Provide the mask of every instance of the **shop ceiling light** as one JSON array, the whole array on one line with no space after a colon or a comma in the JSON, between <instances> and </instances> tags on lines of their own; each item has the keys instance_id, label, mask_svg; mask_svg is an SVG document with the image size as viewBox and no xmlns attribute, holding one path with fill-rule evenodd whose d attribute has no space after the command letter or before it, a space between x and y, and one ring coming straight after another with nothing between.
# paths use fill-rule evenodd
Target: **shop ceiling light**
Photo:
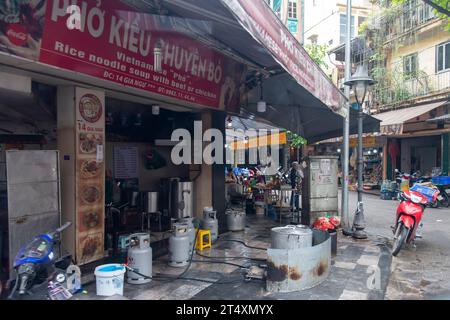
<instances>
[{"instance_id":1,"label":"shop ceiling light","mask_svg":"<svg viewBox=\"0 0 450 320\"><path fill-rule=\"evenodd\" d=\"M155 115L159 115L160 113L160 106L158 105L153 105L152 108L152 114Z\"/></svg>"},{"instance_id":2,"label":"shop ceiling light","mask_svg":"<svg viewBox=\"0 0 450 320\"><path fill-rule=\"evenodd\" d=\"M263 92L262 79L260 82L260 100L261 101L257 102L257 110L259 113L263 113L266 112L266 103L263 99Z\"/></svg>"},{"instance_id":3,"label":"shop ceiling light","mask_svg":"<svg viewBox=\"0 0 450 320\"><path fill-rule=\"evenodd\" d=\"M227 121L227 125L228 127L232 127L233 126L232 119L231 117L228 117Z\"/></svg>"},{"instance_id":4,"label":"shop ceiling light","mask_svg":"<svg viewBox=\"0 0 450 320\"><path fill-rule=\"evenodd\" d=\"M259 101L257 104L257 110L259 113L263 113L266 112L266 102L264 101Z\"/></svg>"},{"instance_id":5,"label":"shop ceiling light","mask_svg":"<svg viewBox=\"0 0 450 320\"><path fill-rule=\"evenodd\" d=\"M161 72L162 70L162 49L160 41L157 41L157 42L154 49L154 71L157 72Z\"/></svg>"},{"instance_id":6,"label":"shop ceiling light","mask_svg":"<svg viewBox=\"0 0 450 320\"><path fill-rule=\"evenodd\" d=\"M138 113L136 117L136 119L134 125L137 126L141 126L142 124L142 120L141 113Z\"/></svg>"}]
</instances>

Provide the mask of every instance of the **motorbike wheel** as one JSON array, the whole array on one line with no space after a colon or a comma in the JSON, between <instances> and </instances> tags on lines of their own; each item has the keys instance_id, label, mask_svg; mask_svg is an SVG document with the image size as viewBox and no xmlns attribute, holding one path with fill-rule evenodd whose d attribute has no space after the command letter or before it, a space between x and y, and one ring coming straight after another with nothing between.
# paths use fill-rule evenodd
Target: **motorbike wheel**
<instances>
[{"instance_id":1,"label":"motorbike wheel","mask_svg":"<svg viewBox=\"0 0 450 320\"><path fill-rule=\"evenodd\" d=\"M450 204L449 197L445 195L444 195L442 200L440 202L439 200L439 204L441 207L445 207L448 208Z\"/></svg>"},{"instance_id":2,"label":"motorbike wheel","mask_svg":"<svg viewBox=\"0 0 450 320\"><path fill-rule=\"evenodd\" d=\"M394 239L393 249L392 250L392 255L396 257L404 245L405 244L408 233L408 229L402 224L399 224L398 228L400 228L400 230L397 230L395 234L397 235L397 238Z\"/></svg>"},{"instance_id":3,"label":"motorbike wheel","mask_svg":"<svg viewBox=\"0 0 450 320\"><path fill-rule=\"evenodd\" d=\"M436 201L430 203L430 207L433 208L438 208L440 205L440 201L436 200Z\"/></svg>"}]
</instances>

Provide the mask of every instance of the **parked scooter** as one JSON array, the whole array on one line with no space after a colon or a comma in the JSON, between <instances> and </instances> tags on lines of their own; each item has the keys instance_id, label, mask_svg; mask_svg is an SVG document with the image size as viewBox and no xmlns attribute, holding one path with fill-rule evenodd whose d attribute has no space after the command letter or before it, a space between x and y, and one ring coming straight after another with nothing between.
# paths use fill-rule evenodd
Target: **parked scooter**
<instances>
[{"instance_id":1,"label":"parked scooter","mask_svg":"<svg viewBox=\"0 0 450 320\"><path fill-rule=\"evenodd\" d=\"M392 252L392 256L397 256L405 243L410 243L414 241L418 227L420 226L424 211L427 205L431 202L436 201L439 193L436 189L430 188L423 186L418 186L414 188L416 191L412 190L408 190L401 193L401 201L397 209L396 216L396 223L393 228L394 236L394 242Z\"/></svg>"},{"instance_id":2,"label":"parked scooter","mask_svg":"<svg viewBox=\"0 0 450 320\"><path fill-rule=\"evenodd\" d=\"M450 197L445 191L444 186L436 185L431 181L433 177L421 176L419 171L416 172L410 175L410 174L400 172L398 169L395 169L396 175L396 182L399 187L397 190L397 198L400 202L403 191L408 191L416 185L432 188L438 191L438 195L434 201L430 201L427 206L433 208L444 207L448 207L450 203Z\"/></svg>"},{"instance_id":3,"label":"parked scooter","mask_svg":"<svg viewBox=\"0 0 450 320\"><path fill-rule=\"evenodd\" d=\"M21 248L16 256L14 263L14 268L16 272L16 278L14 286L8 298L10 299L17 298L21 298L26 295L31 296L35 293L31 290L38 287L47 293L47 285L50 280L56 283L64 283L66 280L65 269L68 267L64 265L58 268L58 264L70 263L71 257L67 256L57 259L55 252L55 246L59 241L61 232L70 226L72 222L68 222L54 231L46 234L39 235L27 244Z\"/></svg>"}]
</instances>

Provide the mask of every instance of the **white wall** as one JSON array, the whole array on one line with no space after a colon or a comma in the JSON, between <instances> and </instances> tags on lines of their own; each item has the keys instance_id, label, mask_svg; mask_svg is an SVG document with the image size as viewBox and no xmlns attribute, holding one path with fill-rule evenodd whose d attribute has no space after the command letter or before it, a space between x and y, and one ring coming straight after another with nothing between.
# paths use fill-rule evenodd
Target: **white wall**
<instances>
[{"instance_id":1,"label":"white wall","mask_svg":"<svg viewBox=\"0 0 450 320\"><path fill-rule=\"evenodd\" d=\"M317 44L321 45L325 44L328 45L330 50L340 45L340 13L346 13L346 1L342 0L305 0L304 27L305 32L304 39L304 44L310 44L311 42L310 36L317 35ZM351 38L358 36L358 16L366 17L368 16L372 5L369 0L354 0L352 3L352 16L354 16L354 33ZM327 75L333 73L335 68L334 64L340 64L339 62L335 62L334 55L325 59L329 67L326 71Z\"/></svg>"}]
</instances>

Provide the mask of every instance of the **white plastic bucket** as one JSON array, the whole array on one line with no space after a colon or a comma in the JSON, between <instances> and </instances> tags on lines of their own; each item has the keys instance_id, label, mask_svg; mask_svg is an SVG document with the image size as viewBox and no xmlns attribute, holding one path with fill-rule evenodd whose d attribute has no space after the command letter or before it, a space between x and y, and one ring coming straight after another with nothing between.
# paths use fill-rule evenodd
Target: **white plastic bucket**
<instances>
[{"instance_id":1,"label":"white plastic bucket","mask_svg":"<svg viewBox=\"0 0 450 320\"><path fill-rule=\"evenodd\" d=\"M124 275L126 271L125 267L119 264L104 264L106 265L101 265L95 268L96 286L96 291L98 296L104 296L123 295Z\"/></svg>"}]
</instances>

